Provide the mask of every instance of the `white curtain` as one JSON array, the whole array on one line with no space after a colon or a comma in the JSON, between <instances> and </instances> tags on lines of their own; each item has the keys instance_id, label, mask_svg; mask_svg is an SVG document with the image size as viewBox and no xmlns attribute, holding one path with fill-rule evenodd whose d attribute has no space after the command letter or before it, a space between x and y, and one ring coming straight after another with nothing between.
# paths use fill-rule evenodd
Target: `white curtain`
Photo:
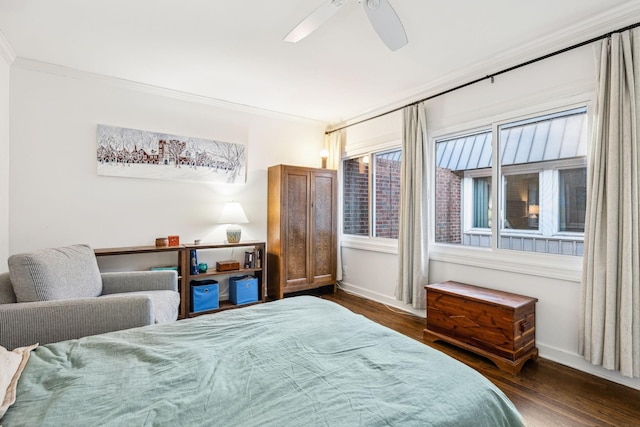
<instances>
[{"instance_id":1,"label":"white curtain","mask_svg":"<svg viewBox=\"0 0 640 427\"><path fill-rule=\"evenodd\" d=\"M428 188L427 184L428 156L426 129L426 117L425 106L422 102L406 107L403 112L403 128L400 197L399 229L398 246L399 270L398 285L396 289L396 298L416 308L426 308L426 303L424 286L428 283L428 265L429 261L427 239L427 229L428 221L427 212Z\"/></svg>"},{"instance_id":2,"label":"white curtain","mask_svg":"<svg viewBox=\"0 0 640 427\"><path fill-rule=\"evenodd\" d=\"M341 182L342 149L344 133L342 130L325 133L325 148L328 152L327 164L327 168L337 170L338 182ZM338 211L337 256L337 265L336 280L338 281L342 280L342 264L340 235L342 234L342 218L341 205L340 201L342 200L342 186L338 184Z\"/></svg>"},{"instance_id":3,"label":"white curtain","mask_svg":"<svg viewBox=\"0 0 640 427\"><path fill-rule=\"evenodd\" d=\"M585 233L585 247L583 261L581 325L579 351L591 363L615 370L628 377L640 377L640 226L639 222L640 142L638 133L640 126L640 28L616 34L602 42L599 58L598 81L589 167L589 176Z\"/></svg>"}]
</instances>

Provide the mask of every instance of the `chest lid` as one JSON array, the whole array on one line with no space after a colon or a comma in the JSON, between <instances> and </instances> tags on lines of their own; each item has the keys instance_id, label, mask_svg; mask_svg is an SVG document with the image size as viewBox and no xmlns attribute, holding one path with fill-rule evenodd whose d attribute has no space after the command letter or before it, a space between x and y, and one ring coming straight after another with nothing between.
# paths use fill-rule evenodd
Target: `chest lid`
<instances>
[{"instance_id":1,"label":"chest lid","mask_svg":"<svg viewBox=\"0 0 640 427\"><path fill-rule=\"evenodd\" d=\"M503 307L510 307L515 309L537 302L537 298L530 297L496 290L472 285L465 284L453 281L447 281L442 283L426 285L425 288L426 291L432 290L451 295L461 297L486 304L490 304Z\"/></svg>"}]
</instances>

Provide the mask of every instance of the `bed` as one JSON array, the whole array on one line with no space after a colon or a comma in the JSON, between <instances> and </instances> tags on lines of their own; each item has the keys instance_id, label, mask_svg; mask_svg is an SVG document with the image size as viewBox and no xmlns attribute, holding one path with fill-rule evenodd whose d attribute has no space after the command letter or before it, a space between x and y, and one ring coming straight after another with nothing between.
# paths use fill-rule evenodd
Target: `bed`
<instances>
[{"instance_id":1,"label":"bed","mask_svg":"<svg viewBox=\"0 0 640 427\"><path fill-rule=\"evenodd\" d=\"M521 426L523 422L515 407L501 391L476 371L438 351L360 316L332 302L310 296L298 296L277 301L161 325L155 325L40 346L32 352L18 383L16 401L0 421L1 426L93 425L134 426L158 425L185 426L467 426Z\"/></svg>"}]
</instances>

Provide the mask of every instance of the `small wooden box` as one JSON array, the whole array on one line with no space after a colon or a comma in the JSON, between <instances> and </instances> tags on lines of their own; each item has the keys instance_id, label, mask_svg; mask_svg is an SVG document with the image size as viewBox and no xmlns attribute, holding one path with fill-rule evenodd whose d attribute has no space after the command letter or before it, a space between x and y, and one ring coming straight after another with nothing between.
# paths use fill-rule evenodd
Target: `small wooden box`
<instances>
[{"instance_id":1,"label":"small wooden box","mask_svg":"<svg viewBox=\"0 0 640 427\"><path fill-rule=\"evenodd\" d=\"M537 299L520 295L449 281L425 286L427 305L427 318L423 336L430 341L442 340L489 358L502 370L512 373L518 373L527 359L537 360L538 350L535 346L535 305Z\"/></svg>"},{"instance_id":2,"label":"small wooden box","mask_svg":"<svg viewBox=\"0 0 640 427\"><path fill-rule=\"evenodd\" d=\"M216 262L216 270L219 271L230 271L239 270L240 266L239 262L234 260L230 260L226 261L220 261Z\"/></svg>"}]
</instances>

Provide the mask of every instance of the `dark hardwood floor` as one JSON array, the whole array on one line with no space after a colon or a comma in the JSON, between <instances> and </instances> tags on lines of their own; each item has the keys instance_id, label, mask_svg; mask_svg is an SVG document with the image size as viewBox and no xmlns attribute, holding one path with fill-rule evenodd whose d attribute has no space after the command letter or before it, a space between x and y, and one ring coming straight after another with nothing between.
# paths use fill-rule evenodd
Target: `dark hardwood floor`
<instances>
[{"instance_id":1,"label":"dark hardwood floor","mask_svg":"<svg viewBox=\"0 0 640 427\"><path fill-rule=\"evenodd\" d=\"M425 319L401 311L389 308L382 304L338 290L337 293L318 291L315 295L335 302L374 321L433 347L457 359L475 369L493 382L511 399L525 419L530 427L569 426L640 426L640 391L608 381L539 357L537 362L527 361L520 374L512 375L501 371L489 360L442 342L430 343L422 340L422 332L425 326Z\"/></svg>"}]
</instances>

